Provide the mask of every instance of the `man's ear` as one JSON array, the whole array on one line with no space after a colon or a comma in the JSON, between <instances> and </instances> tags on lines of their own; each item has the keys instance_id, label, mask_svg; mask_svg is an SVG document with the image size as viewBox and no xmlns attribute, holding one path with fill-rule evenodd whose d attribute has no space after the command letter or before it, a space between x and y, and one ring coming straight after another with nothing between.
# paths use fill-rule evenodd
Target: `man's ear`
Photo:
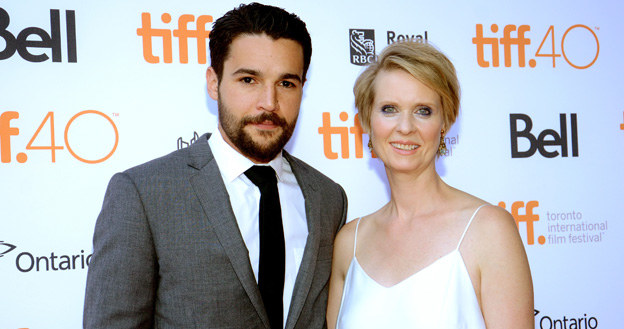
<instances>
[{"instance_id":1,"label":"man's ear","mask_svg":"<svg viewBox=\"0 0 624 329\"><path fill-rule=\"evenodd\" d=\"M218 77L216 73L213 68L214 67L209 67L206 72L207 88L208 93L211 98L216 101L218 101L218 88L219 84Z\"/></svg>"}]
</instances>

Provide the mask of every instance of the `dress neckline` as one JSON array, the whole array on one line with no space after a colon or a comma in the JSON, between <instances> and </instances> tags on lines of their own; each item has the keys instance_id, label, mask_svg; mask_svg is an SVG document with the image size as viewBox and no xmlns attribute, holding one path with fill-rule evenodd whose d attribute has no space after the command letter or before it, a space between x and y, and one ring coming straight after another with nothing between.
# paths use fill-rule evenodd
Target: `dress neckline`
<instances>
[{"instance_id":1,"label":"dress neckline","mask_svg":"<svg viewBox=\"0 0 624 329\"><path fill-rule=\"evenodd\" d=\"M391 285L387 286L382 284L377 280L371 277L368 273L362 266L357 259L356 255L357 241L357 234L358 230L362 217L358 218L357 220L354 237L353 257L351 263L351 267L354 264L358 266L363 274L369 279L377 285L381 287L386 289L390 289L402 284L412 278L418 276L422 272L427 270L438 263L454 254L458 254L464 266L466 266L462 256L459 249L468 230L477 213L480 209L487 204L483 204L476 208L465 227L463 232L456 247L456 248L445 254L426 266L420 269L397 282Z\"/></svg>"},{"instance_id":2,"label":"dress neckline","mask_svg":"<svg viewBox=\"0 0 624 329\"><path fill-rule=\"evenodd\" d=\"M404 285L404 284L412 279L412 278L417 277L422 273L428 271L447 258L449 258L455 254L459 254L459 255L463 263L463 256L462 258L459 249L455 249L442 256L426 266L420 269L397 282L391 285L387 286L382 284L378 281L369 275L368 273L362 266L357 259L357 257L353 257L352 264L355 264L364 275L371 281L378 286L384 289L392 289L398 286Z\"/></svg>"}]
</instances>

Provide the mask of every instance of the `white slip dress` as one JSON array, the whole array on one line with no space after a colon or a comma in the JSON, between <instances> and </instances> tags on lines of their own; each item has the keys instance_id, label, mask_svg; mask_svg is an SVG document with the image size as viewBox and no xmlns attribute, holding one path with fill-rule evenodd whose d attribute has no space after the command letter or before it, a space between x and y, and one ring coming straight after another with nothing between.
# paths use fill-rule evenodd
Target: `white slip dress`
<instances>
[{"instance_id":1,"label":"white slip dress","mask_svg":"<svg viewBox=\"0 0 624 329\"><path fill-rule=\"evenodd\" d=\"M402 328L443 329L486 329L484 319L468 272L459 249L469 227L482 205L476 209L465 228L455 249L426 267L408 277L395 285L388 287L383 286L370 277L360 265L355 254L357 243L357 234L360 218L356 225L353 256L350 266L346 275L340 309L336 329Z\"/></svg>"}]
</instances>

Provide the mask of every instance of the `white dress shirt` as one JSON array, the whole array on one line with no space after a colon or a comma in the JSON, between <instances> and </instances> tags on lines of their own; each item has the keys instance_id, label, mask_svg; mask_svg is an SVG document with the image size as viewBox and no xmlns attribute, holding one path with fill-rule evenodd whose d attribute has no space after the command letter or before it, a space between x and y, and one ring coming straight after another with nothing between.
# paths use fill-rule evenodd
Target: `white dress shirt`
<instances>
[{"instance_id":1,"label":"white dress shirt","mask_svg":"<svg viewBox=\"0 0 624 329\"><path fill-rule=\"evenodd\" d=\"M223 179L238 226L248 251L252 269L257 282L258 278L259 258L259 209L260 189L243 174L255 164L226 143L218 130L209 137L208 142ZM295 176L288 162L282 156L281 151L278 156L268 163L275 171L277 175L277 184L280 202L285 242L285 273L283 299L284 323L285 327L296 278L302 259L308 233L304 198Z\"/></svg>"}]
</instances>

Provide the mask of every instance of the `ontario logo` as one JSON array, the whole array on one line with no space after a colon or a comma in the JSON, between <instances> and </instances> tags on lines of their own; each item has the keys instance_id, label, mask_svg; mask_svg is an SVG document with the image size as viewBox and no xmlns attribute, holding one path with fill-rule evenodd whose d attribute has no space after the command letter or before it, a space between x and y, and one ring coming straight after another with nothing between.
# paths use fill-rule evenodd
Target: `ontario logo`
<instances>
[{"instance_id":1,"label":"ontario logo","mask_svg":"<svg viewBox=\"0 0 624 329\"><path fill-rule=\"evenodd\" d=\"M372 29L349 29L350 51L350 62L355 65L364 66L374 62L375 60L375 31Z\"/></svg>"},{"instance_id":2,"label":"ontario logo","mask_svg":"<svg viewBox=\"0 0 624 329\"><path fill-rule=\"evenodd\" d=\"M48 255L35 255L29 252L23 252L17 255L15 262L18 270L23 273L34 271L39 272L57 271L78 270L85 270L89 265L93 254L85 254L85 250L80 250L80 253L65 255L52 252Z\"/></svg>"},{"instance_id":3,"label":"ontario logo","mask_svg":"<svg viewBox=\"0 0 624 329\"><path fill-rule=\"evenodd\" d=\"M599 322L597 317L583 313L583 315L577 314L573 315L553 316L546 315L536 316L541 313L538 309L533 312L537 322L536 328L543 329L595 329L599 327Z\"/></svg>"},{"instance_id":4,"label":"ontario logo","mask_svg":"<svg viewBox=\"0 0 624 329\"><path fill-rule=\"evenodd\" d=\"M0 257L2 257L12 251L16 248L16 246L8 243L3 242L5 241L0 241Z\"/></svg>"},{"instance_id":5,"label":"ontario logo","mask_svg":"<svg viewBox=\"0 0 624 329\"><path fill-rule=\"evenodd\" d=\"M84 270L88 268L93 254L86 253L83 248L80 253L72 254L61 254L57 252L52 252L48 255L36 255L27 251L19 253L15 259L16 269L23 273L27 273L33 271L40 272L57 271L80 270ZM16 246L0 240L0 258L17 248Z\"/></svg>"}]
</instances>

